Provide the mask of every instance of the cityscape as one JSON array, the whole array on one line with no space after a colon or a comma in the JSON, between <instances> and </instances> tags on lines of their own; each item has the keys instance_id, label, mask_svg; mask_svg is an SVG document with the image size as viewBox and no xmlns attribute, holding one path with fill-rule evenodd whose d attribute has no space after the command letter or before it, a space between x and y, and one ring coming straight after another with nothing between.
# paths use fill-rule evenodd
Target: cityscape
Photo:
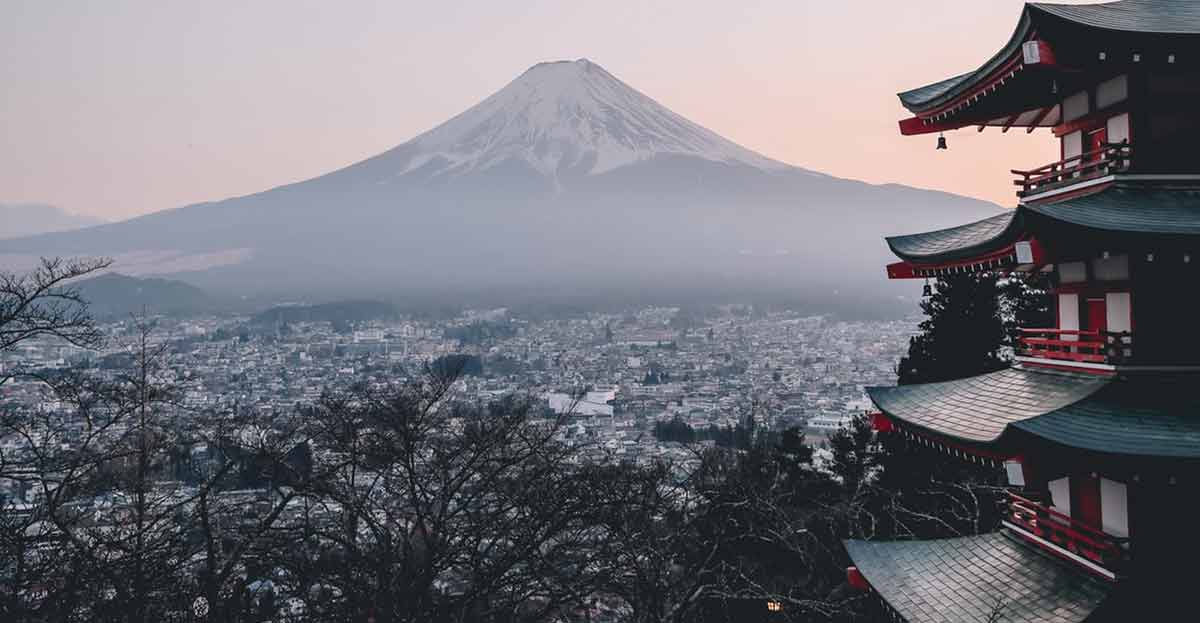
<instances>
[{"instance_id":1,"label":"cityscape","mask_svg":"<svg viewBox=\"0 0 1200 623\"><path fill-rule=\"evenodd\" d=\"M30 341L0 356L0 373L15 375L0 391L7 406L45 411L66 408L36 375L63 368L87 369L107 379L132 372L141 324L153 324L153 341L164 346L156 377L175 388L183 412L252 412L266 416L290 413L321 398L322 393L358 384L396 384L417 379L439 359L464 355L477 364L454 383L454 397L484 402L512 394L534 396L545 409L570 417L563 439L621 459L646 463L671 455L687 458L681 443L657 439L654 425L679 420L696 430L734 427L749 420L762 430L801 429L818 447L826 435L870 409L863 387L895 383L894 367L915 329L916 320L850 322L784 311L762 312L748 304L706 307L702 316L679 308L641 308L622 313L595 313L564 319L527 320L501 309L468 311L444 320L395 319L353 323L321 321L271 322L249 317L136 317L100 324L105 346L92 351L53 340Z\"/></svg>"}]
</instances>

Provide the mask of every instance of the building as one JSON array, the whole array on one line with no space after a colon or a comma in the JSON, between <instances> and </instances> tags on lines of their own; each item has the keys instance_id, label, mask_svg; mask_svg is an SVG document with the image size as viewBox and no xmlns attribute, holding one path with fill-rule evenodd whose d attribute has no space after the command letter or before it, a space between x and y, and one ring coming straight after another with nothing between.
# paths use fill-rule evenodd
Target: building
<instances>
[{"instance_id":1,"label":"building","mask_svg":"<svg viewBox=\"0 0 1200 623\"><path fill-rule=\"evenodd\" d=\"M1189 0L1124 0L1090 5L1027 4L1008 44L978 69L898 96L913 116L899 123L903 135L939 135L938 149L947 146L941 133L964 128L1050 129L1062 147L1060 161L1014 172L1019 205L1001 215L950 229L895 237L886 241L901 261L886 267L889 278L927 278L968 272L1048 273L1058 316L1055 327L1025 327L1014 367L947 383L869 388L876 428L900 433L911 445L1005 468L1012 488L1001 529L993 534L932 541L847 542L851 583L877 594L898 620L1042 622L1196 620L1190 569L1200 548L1192 534L1200 491L1200 334L1190 328L1196 317L1193 289L1200 284L1200 139L1200 3Z\"/></svg>"}]
</instances>

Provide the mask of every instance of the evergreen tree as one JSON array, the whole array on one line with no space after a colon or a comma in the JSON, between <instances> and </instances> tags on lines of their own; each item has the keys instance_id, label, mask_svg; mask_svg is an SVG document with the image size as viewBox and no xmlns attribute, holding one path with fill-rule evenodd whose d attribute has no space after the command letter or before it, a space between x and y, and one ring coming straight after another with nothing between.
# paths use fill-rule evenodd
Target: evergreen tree
<instances>
[{"instance_id":1,"label":"evergreen tree","mask_svg":"<svg viewBox=\"0 0 1200 623\"><path fill-rule=\"evenodd\" d=\"M1047 273L1037 273L1026 277L1010 277L1000 282L1001 300L1001 311L1004 319L1007 342L1006 346L1015 347L1020 328L1046 328L1055 326L1055 316L1049 293L1049 277Z\"/></svg>"},{"instance_id":2,"label":"evergreen tree","mask_svg":"<svg viewBox=\"0 0 1200 623\"><path fill-rule=\"evenodd\" d=\"M1001 312L1000 289L995 276L956 275L939 279L935 293L920 305L927 318L919 325L921 333L910 339L908 354L901 359L897 368L898 384L926 383L958 379L1003 369L1007 364L1001 350L1007 338L1006 326Z\"/></svg>"},{"instance_id":3,"label":"evergreen tree","mask_svg":"<svg viewBox=\"0 0 1200 623\"><path fill-rule=\"evenodd\" d=\"M868 481L873 467L879 459L875 436L869 418L862 415L851 420L848 426L844 426L833 432L828 439L828 448L831 454L829 470L841 480L844 492L852 499L858 495L863 485Z\"/></svg>"}]
</instances>

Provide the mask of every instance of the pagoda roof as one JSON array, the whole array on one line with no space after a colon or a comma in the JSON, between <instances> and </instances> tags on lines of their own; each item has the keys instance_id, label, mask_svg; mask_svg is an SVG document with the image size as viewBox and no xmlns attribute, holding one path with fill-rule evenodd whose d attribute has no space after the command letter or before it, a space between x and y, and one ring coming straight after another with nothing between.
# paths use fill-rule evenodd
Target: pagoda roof
<instances>
[{"instance_id":1,"label":"pagoda roof","mask_svg":"<svg viewBox=\"0 0 1200 623\"><path fill-rule=\"evenodd\" d=\"M898 614L911 623L962 621L985 621L995 609L1001 608L1001 620L1013 623L1074 623L1084 621L1102 604L1111 589L1109 585L1001 533L938 540L877 542L858 540L845 541L845 546L854 563L870 585Z\"/></svg>"},{"instance_id":2,"label":"pagoda roof","mask_svg":"<svg viewBox=\"0 0 1200 623\"><path fill-rule=\"evenodd\" d=\"M1054 202L1022 204L1022 208L1061 222L1103 231L1137 234L1200 236L1200 188L1174 187L1148 184L1118 183L1098 192Z\"/></svg>"},{"instance_id":3,"label":"pagoda roof","mask_svg":"<svg viewBox=\"0 0 1200 623\"><path fill-rule=\"evenodd\" d=\"M1029 3L1030 7L1083 26L1117 31L1160 34L1200 34L1200 5L1193 0L1121 0L1102 4L1069 5L1049 3Z\"/></svg>"},{"instance_id":4,"label":"pagoda roof","mask_svg":"<svg viewBox=\"0 0 1200 623\"><path fill-rule=\"evenodd\" d=\"M906 108L915 113L934 108L951 100L971 84L982 80L1004 67L1013 56L1019 52L1024 41L1028 40L1031 30L1028 8L1022 14L1015 31L1003 48L977 69L946 79L913 89L899 93L898 97Z\"/></svg>"},{"instance_id":5,"label":"pagoda roof","mask_svg":"<svg viewBox=\"0 0 1200 623\"><path fill-rule=\"evenodd\" d=\"M888 416L938 434L973 443L991 443L997 441L1011 424L1050 413L1077 402L1096 392L1109 382L1109 377L1017 368L1011 368L1000 371L952 381L889 387L869 387L866 391L876 406Z\"/></svg>"},{"instance_id":6,"label":"pagoda roof","mask_svg":"<svg viewBox=\"0 0 1200 623\"><path fill-rule=\"evenodd\" d=\"M1052 247L1056 236L1065 235L1053 225L1065 225L1083 228L1098 233L1138 236L1200 236L1200 185L1168 185L1129 181L1117 181L1087 194L1057 200L1021 203L1016 210L1007 210L995 216L952 228L885 238L894 255L917 268L955 264L966 265L1010 251L1013 243L1035 237Z\"/></svg>"},{"instance_id":7,"label":"pagoda roof","mask_svg":"<svg viewBox=\"0 0 1200 623\"><path fill-rule=\"evenodd\" d=\"M1200 397L1196 390L1200 375L1141 375L1115 380L1086 399L1038 417L1013 423L1013 427L1066 446L1097 452L1125 455L1195 459L1200 457Z\"/></svg>"},{"instance_id":8,"label":"pagoda roof","mask_svg":"<svg viewBox=\"0 0 1200 623\"><path fill-rule=\"evenodd\" d=\"M978 445L997 444L1008 431L1017 430L1066 447L1106 454L1137 457L1200 459L1200 391L1200 373L1131 373L1125 376L1105 376L1027 368L1014 368L948 382L867 388L868 395L884 414L901 422L958 441Z\"/></svg>"},{"instance_id":9,"label":"pagoda roof","mask_svg":"<svg viewBox=\"0 0 1200 623\"><path fill-rule=\"evenodd\" d=\"M975 70L899 93L900 102L917 117L900 122L902 134L917 134L949 130L970 125L1032 128L1053 126L1061 122L1061 109L1049 86L1055 78L1070 85L1086 66L1079 66L1078 54L1071 55L1089 31L1097 31L1095 38L1120 37L1128 44L1156 36L1187 37L1200 34L1200 6L1193 0L1121 0L1114 2L1079 5L1029 3L1025 5L1013 34L1001 49ZM1067 56L1074 66L1059 65ZM1190 39L1186 44L1191 49L1197 42Z\"/></svg>"},{"instance_id":10,"label":"pagoda roof","mask_svg":"<svg viewBox=\"0 0 1200 623\"><path fill-rule=\"evenodd\" d=\"M1018 213L1014 210L1007 210L995 216L963 225L940 230L885 238L889 246L900 259L920 263L937 263L967 258L987 253L1013 243L1020 232L1017 217Z\"/></svg>"}]
</instances>

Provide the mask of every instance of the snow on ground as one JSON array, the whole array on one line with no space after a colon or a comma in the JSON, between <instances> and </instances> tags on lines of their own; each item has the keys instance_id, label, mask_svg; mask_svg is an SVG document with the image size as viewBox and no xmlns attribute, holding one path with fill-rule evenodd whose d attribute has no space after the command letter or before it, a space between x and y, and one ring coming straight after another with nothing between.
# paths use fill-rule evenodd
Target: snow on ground
<instances>
[{"instance_id":1,"label":"snow on ground","mask_svg":"<svg viewBox=\"0 0 1200 623\"><path fill-rule=\"evenodd\" d=\"M563 171L598 174L660 155L689 155L716 162L735 163L768 170L779 170L791 167L744 148L680 116L612 76L601 67L585 59L538 64L482 102L408 143L417 150L394 174L401 175L438 161L443 173L461 173L482 170L513 159L524 161L543 174L552 177Z\"/></svg>"}]
</instances>

